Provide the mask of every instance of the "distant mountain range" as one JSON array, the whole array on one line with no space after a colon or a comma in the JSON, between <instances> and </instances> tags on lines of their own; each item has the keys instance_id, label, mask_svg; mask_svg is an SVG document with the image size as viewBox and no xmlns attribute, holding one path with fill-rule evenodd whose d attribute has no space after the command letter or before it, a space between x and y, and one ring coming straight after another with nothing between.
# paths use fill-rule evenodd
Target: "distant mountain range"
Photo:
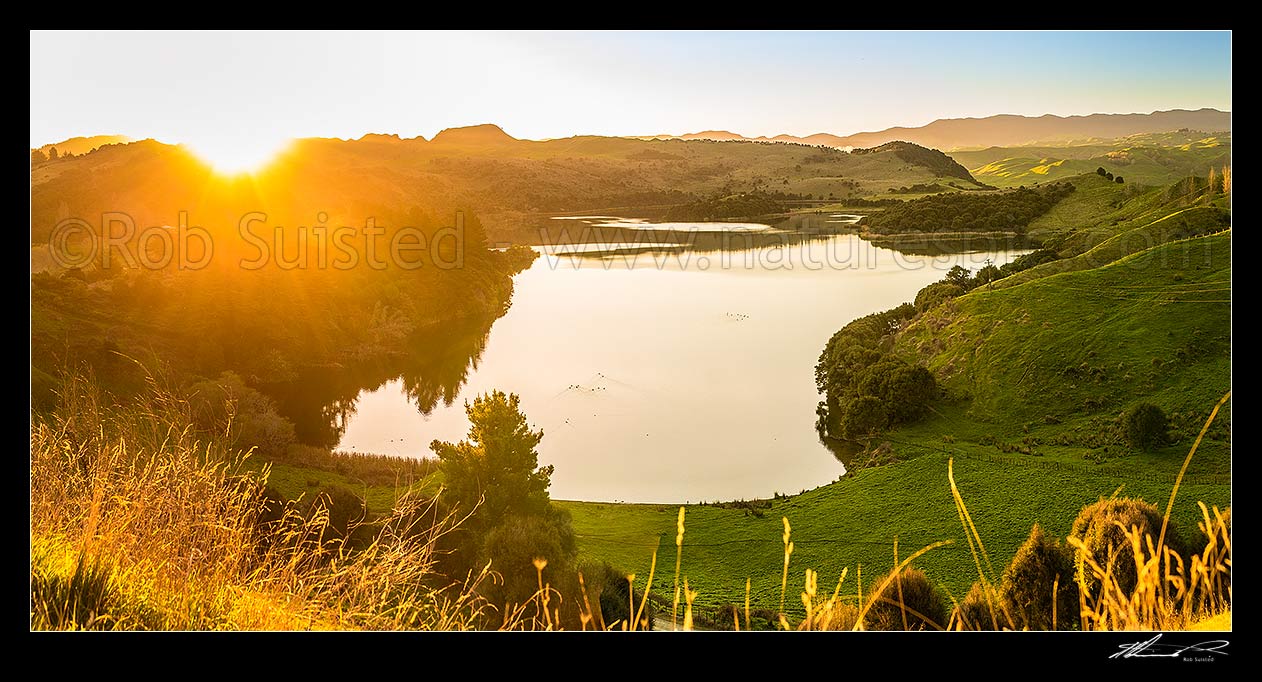
<instances>
[{"instance_id":1,"label":"distant mountain range","mask_svg":"<svg viewBox=\"0 0 1262 682\"><path fill-rule=\"evenodd\" d=\"M67 154L80 155L85 154L105 145L112 144L127 143L133 141L130 137L118 135L98 135L86 137L76 137L52 144L46 144L38 149L47 155L51 148L57 148L59 154Z\"/></svg>"},{"instance_id":2,"label":"distant mountain range","mask_svg":"<svg viewBox=\"0 0 1262 682\"><path fill-rule=\"evenodd\" d=\"M674 139L745 140L767 142L787 142L836 147L868 148L899 140L945 151L996 146L1017 146L1037 143L1083 141L1102 138L1110 139L1139 134L1189 129L1211 132L1231 131L1231 113L1209 109L1159 111L1147 114L1097 114L1063 117L1049 114L1037 117L998 115L981 118L939 119L921 127L896 127L874 132L864 132L846 136L823 133L802 137L787 135L747 137L728 131L713 130L675 136L671 135L643 136L639 139Z\"/></svg>"}]
</instances>

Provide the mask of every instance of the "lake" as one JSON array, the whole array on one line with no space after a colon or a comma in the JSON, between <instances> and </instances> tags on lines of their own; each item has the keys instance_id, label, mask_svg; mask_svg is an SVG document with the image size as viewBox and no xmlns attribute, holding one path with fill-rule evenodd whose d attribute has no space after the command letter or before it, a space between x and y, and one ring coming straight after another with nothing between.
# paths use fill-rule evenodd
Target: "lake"
<instances>
[{"instance_id":1,"label":"lake","mask_svg":"<svg viewBox=\"0 0 1262 682\"><path fill-rule=\"evenodd\" d=\"M813 379L814 364L828 337L851 320L913 299L917 291L958 263L975 270L988 259L1001 265L1025 251L1007 250L935 256L906 254L872 245L853 234L834 234L773 244L762 238L755 247L699 251L680 246L684 234L649 227L652 237L636 248L597 248L535 247L541 254L531 267L517 275L511 308L499 319L430 343L416 368L395 376L379 376L342 388L339 401L312 407L331 424L339 450L428 457L431 440L459 441L468 430L463 401L492 388L517 393L529 422L545 434L539 448L540 464L555 464L551 493L555 499L672 503L763 497L817 487L844 474L844 465L819 441L814 426L818 396ZM634 223L617 217L593 216L584 220ZM845 224L858 217L840 214L825 218Z\"/></svg>"}]
</instances>

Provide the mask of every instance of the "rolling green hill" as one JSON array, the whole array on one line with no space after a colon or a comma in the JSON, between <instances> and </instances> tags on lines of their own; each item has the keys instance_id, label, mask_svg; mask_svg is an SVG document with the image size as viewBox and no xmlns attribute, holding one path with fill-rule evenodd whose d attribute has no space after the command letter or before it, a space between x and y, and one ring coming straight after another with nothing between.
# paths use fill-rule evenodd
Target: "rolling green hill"
<instances>
[{"instance_id":1,"label":"rolling green hill","mask_svg":"<svg viewBox=\"0 0 1262 682\"><path fill-rule=\"evenodd\" d=\"M188 149L151 140L104 147L81 156L41 164L32 170L32 245L43 244L58 221L71 217L97 220L104 211L125 211L141 226L175 224L180 211L188 211L193 224L233 234L241 214L265 209L274 222L309 225L323 212L333 224L362 225L368 215L387 225L415 219L422 213L448 215L458 208L474 210L481 218L491 241L514 241L533 236L533 213L661 207L747 192L773 193L791 199L840 199L887 194L892 187L953 183L952 189L980 189L964 168L939 152L904 143L850 153L837 149L796 144L766 144L746 141L650 140L587 136L542 141L518 140L492 125L445 130L430 141L372 134L357 140L301 139L253 177L220 177Z\"/></svg>"},{"instance_id":2,"label":"rolling green hill","mask_svg":"<svg viewBox=\"0 0 1262 682\"><path fill-rule=\"evenodd\" d=\"M1101 167L1131 183L1151 185L1165 185L1192 174L1204 175L1210 167L1231 166L1231 134L1226 132L1175 131L1164 133L1149 133L1111 140L1088 139L1073 143L1008 147L992 147L980 150L952 151L951 156L970 170L979 181L997 186L1006 187L1059 180L1085 173L1090 173Z\"/></svg>"},{"instance_id":3,"label":"rolling green hill","mask_svg":"<svg viewBox=\"0 0 1262 682\"><path fill-rule=\"evenodd\" d=\"M1031 269L920 313L893 338L893 351L906 360L927 364L945 391L928 418L880 436L868 446L885 465L861 468L836 482L761 506L689 506L682 569L704 604L741 603L749 576L756 607L777 608L783 553L780 516L792 522L794 546L786 604L795 605L805 567L820 571L820 584L832 588L843 567L851 570L841 593L855 593L857 566L862 566L865 584L893 565L895 537L902 557L940 539L954 542L915 562L959 599L977 576L947 485L947 459L954 457L956 479L998 572L1036 523L1062 538L1082 505L1118 491L1164 505L1189 446L1216 401L1231 387L1230 301L1231 237L1218 206L1190 206L1166 189L1125 197L1125 189L1077 177L1083 189L1064 201L1043 227L1080 215L1080 228L1056 231L1067 253L1098 254L1099 262L1063 260ZM583 555L609 561L640 576L647 575L652 548L661 540L656 589L671 593L675 506L568 503ZM1184 535L1196 535L1197 500L1222 507L1230 504L1230 409L1222 411L1192 463L1174 513ZM1128 449L1118 436L1117 415L1140 400L1157 403L1171 417L1171 444L1147 453Z\"/></svg>"}]
</instances>

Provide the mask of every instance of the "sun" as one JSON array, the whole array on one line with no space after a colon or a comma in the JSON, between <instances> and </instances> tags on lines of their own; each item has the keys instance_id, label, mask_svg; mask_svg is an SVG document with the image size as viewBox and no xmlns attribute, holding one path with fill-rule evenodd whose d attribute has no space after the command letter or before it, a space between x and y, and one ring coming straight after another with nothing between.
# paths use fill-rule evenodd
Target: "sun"
<instances>
[{"instance_id":1,"label":"sun","mask_svg":"<svg viewBox=\"0 0 1262 682\"><path fill-rule=\"evenodd\" d=\"M263 169L293 142L289 139L262 138L248 135L217 135L212 138L191 141L185 144L194 154L212 166L216 173L223 175L234 175L253 174Z\"/></svg>"}]
</instances>

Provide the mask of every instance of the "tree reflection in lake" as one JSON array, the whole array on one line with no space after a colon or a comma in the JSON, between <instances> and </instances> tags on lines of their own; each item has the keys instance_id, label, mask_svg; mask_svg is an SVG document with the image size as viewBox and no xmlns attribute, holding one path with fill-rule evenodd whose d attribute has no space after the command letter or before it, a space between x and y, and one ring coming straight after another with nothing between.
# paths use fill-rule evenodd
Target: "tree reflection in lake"
<instances>
[{"instance_id":1,"label":"tree reflection in lake","mask_svg":"<svg viewBox=\"0 0 1262 682\"><path fill-rule=\"evenodd\" d=\"M410 344L411 353L383 361L350 366L331 366L306 369L296 380L262 385L262 390L272 396L280 413L294 424L297 438L302 444L335 449L344 434L351 417L355 415L358 398L363 392L374 390L395 379L399 379L407 397L421 415L427 415L440 405L449 406L455 401L471 370L475 370L496 316L473 316L426 329L414 334Z\"/></svg>"}]
</instances>

